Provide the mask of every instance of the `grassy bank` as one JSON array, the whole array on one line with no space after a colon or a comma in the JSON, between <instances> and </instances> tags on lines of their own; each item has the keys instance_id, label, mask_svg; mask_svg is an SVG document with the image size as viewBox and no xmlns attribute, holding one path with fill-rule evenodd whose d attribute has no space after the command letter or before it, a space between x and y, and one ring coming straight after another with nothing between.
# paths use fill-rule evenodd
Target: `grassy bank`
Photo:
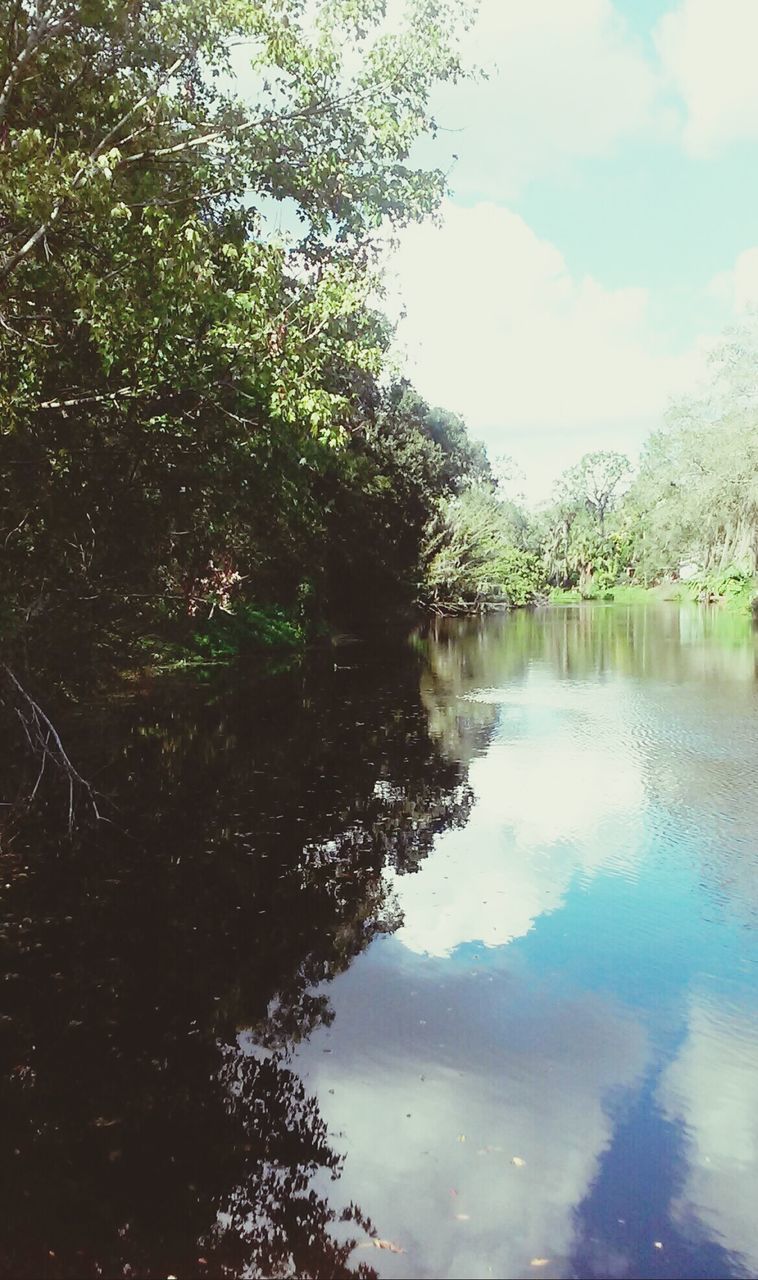
<instances>
[{"instance_id":1,"label":"grassy bank","mask_svg":"<svg viewBox=\"0 0 758 1280\"><path fill-rule=\"evenodd\" d=\"M715 604L734 612L755 612L758 608L758 579L735 573L714 574L692 581L666 581L650 586L639 584L622 584L583 595L576 589L553 588L549 597L551 603L564 604L596 601L620 604L642 604L658 602L705 603Z\"/></svg>"}]
</instances>

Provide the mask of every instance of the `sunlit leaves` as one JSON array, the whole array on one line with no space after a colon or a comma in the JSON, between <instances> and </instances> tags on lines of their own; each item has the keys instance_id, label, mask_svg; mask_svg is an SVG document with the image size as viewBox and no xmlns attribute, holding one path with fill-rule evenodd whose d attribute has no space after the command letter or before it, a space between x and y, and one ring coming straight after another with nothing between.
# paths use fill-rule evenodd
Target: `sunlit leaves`
<instances>
[{"instance_id":1,"label":"sunlit leaves","mask_svg":"<svg viewBox=\"0 0 758 1280\"><path fill-rule=\"evenodd\" d=\"M9 537L8 592L36 601L39 583L53 581L59 597L182 600L185 582L204 579L210 565L227 561L251 594L296 608L327 575L322 542L339 515L357 546L362 518L373 539L403 530L398 568L403 580L415 574L420 530L434 496L445 490L458 462L423 436L403 443L405 470L385 440L372 440L389 337L387 323L376 313L371 232L386 221L398 225L433 210L444 186L441 174L416 169L407 160L414 140L428 125L427 101L435 83L458 76L455 23L467 7L457 0L412 0L404 23L392 31L377 0L182 0L125 7L114 0L90 0L73 11L69 28L41 41L31 64L13 79L0 67L8 105L0 154L0 420L8 450L0 456L0 482L7 515L0 534ZM36 11L0 0L11 59L27 38ZM274 200L293 215L290 235L274 234L263 212ZM235 85L229 72L242 48L253 70ZM335 538L341 556L347 560L348 539ZM51 607L44 591L37 608Z\"/></svg>"},{"instance_id":2,"label":"sunlit leaves","mask_svg":"<svg viewBox=\"0 0 758 1280\"><path fill-rule=\"evenodd\" d=\"M496 602L518 606L533 602L544 589L544 574L537 557L520 545L519 512L513 505L500 499L489 484L477 484L464 491L461 495L441 502L426 531L426 565L424 591L431 604L442 609L471 607Z\"/></svg>"},{"instance_id":3,"label":"sunlit leaves","mask_svg":"<svg viewBox=\"0 0 758 1280\"><path fill-rule=\"evenodd\" d=\"M638 477L627 504L640 574L651 580L684 568L702 575L734 569L737 573L754 574L758 569L758 347L755 321L749 321L722 342L714 354L711 380L702 395L674 405L664 428L654 434L647 443Z\"/></svg>"}]
</instances>

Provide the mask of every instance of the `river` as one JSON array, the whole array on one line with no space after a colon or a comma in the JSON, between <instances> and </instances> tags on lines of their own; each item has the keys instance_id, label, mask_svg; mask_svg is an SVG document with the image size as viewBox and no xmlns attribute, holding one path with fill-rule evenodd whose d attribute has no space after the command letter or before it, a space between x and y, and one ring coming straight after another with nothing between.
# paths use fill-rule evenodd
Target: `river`
<instances>
[{"instance_id":1,"label":"river","mask_svg":"<svg viewBox=\"0 0 758 1280\"><path fill-rule=\"evenodd\" d=\"M115 698L84 701L59 724L72 757L101 793L109 822L91 822L81 800L79 826L66 836L67 789L47 778L33 816L12 828L2 847L2 1102L0 1275L15 1277L385 1276L390 1277L737 1277L758 1274L758 636L749 620L700 606L567 606L432 624L400 642L353 643L266 677L240 671L146 681ZM3 801L20 785L17 760L5 766Z\"/></svg>"}]
</instances>

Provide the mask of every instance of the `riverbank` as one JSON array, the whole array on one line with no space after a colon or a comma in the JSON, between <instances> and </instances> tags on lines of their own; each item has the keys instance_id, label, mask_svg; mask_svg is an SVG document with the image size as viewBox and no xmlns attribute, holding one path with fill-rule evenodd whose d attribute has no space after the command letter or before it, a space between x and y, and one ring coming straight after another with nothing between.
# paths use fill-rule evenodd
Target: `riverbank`
<instances>
[{"instance_id":1,"label":"riverbank","mask_svg":"<svg viewBox=\"0 0 758 1280\"><path fill-rule=\"evenodd\" d=\"M669 602L712 604L740 613L758 612L758 580L746 577L713 576L705 579L687 582L679 581L669 581L649 586L638 584L619 585L584 596L576 589L552 588L548 602L555 604L566 604L597 601L620 604L639 604Z\"/></svg>"},{"instance_id":2,"label":"riverbank","mask_svg":"<svg viewBox=\"0 0 758 1280\"><path fill-rule=\"evenodd\" d=\"M242 614L219 614L196 631L190 645L177 645L172 652L154 652L155 671L223 664L245 655L281 662L300 658L306 651L337 648L347 638L357 639L360 628L349 637L324 625L309 629L279 610L247 610ZM625 605L670 602L710 604L741 614L758 611L758 580L736 575L720 575L697 581L668 581L650 586L623 583L585 597L576 589L553 588L546 597L537 595L525 601L462 601L421 606L415 611L401 613L393 618L388 630L394 631L412 623L414 618L479 616L529 608L542 603L563 604L601 602Z\"/></svg>"}]
</instances>

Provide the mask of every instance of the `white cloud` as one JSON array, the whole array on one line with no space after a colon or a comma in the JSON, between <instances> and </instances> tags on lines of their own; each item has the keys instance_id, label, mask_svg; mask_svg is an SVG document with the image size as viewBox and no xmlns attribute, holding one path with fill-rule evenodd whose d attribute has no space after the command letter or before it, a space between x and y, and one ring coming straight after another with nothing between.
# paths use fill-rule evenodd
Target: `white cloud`
<instances>
[{"instance_id":1,"label":"white cloud","mask_svg":"<svg viewBox=\"0 0 758 1280\"><path fill-rule=\"evenodd\" d=\"M404 1257L370 1258L384 1276L434 1275L459 1280L530 1274L531 1258L547 1257L545 1276L572 1274L570 1258L576 1233L576 1211L597 1176L600 1158L613 1139L612 1095L636 1085L650 1055L643 1027L616 1002L593 992L570 996L522 972L518 981L496 981L421 961L404 962L395 948L381 966L357 963L328 989L337 1014L333 1026L297 1048L294 1062L314 1090L331 1134L342 1134L348 1155L338 1186L342 1200L349 1198L369 1212L379 1234L404 1248Z\"/></svg>"},{"instance_id":2,"label":"white cloud","mask_svg":"<svg viewBox=\"0 0 758 1280\"><path fill-rule=\"evenodd\" d=\"M642 780L627 731L629 714L623 686L615 683L589 701L583 687L564 688L531 672L524 686L480 690L469 695L472 700L500 707L497 734L486 755L471 761L468 778L477 798L467 827L441 835L434 854L414 876L397 876L393 884L406 921L394 936L412 952L448 956L461 944L479 940L486 946L502 946L527 933L540 915L559 908L577 871L589 876L612 862L615 868L634 863L639 853ZM524 733L524 724L531 724L531 736Z\"/></svg>"},{"instance_id":3,"label":"white cloud","mask_svg":"<svg viewBox=\"0 0 758 1280\"><path fill-rule=\"evenodd\" d=\"M656 29L656 45L664 69L685 103L687 114L683 143L692 154L709 155L719 146L734 140L758 138L758 81L755 65L758 42L758 6L753 0L682 0L678 8L664 15Z\"/></svg>"},{"instance_id":4,"label":"white cloud","mask_svg":"<svg viewBox=\"0 0 758 1280\"><path fill-rule=\"evenodd\" d=\"M754 1211L758 1194L758 1116L755 1105L755 1064L758 1053L758 1036L752 1011L740 1010L698 997L692 1003L687 1041L660 1083L659 1099L668 1116L685 1124L688 1141L687 1176L673 1206L674 1215L685 1228L695 1215L713 1237L728 1243L729 1249L740 1256L750 1275L758 1271L758 1220Z\"/></svg>"},{"instance_id":5,"label":"white cloud","mask_svg":"<svg viewBox=\"0 0 758 1280\"><path fill-rule=\"evenodd\" d=\"M724 303L738 317L758 307L758 247L752 247L739 254L733 268L719 273L712 279L708 287L710 293Z\"/></svg>"},{"instance_id":6,"label":"white cloud","mask_svg":"<svg viewBox=\"0 0 758 1280\"><path fill-rule=\"evenodd\" d=\"M446 203L441 228L429 223L407 229L391 265L397 292L407 311L398 333L413 380L425 396L465 415L472 429L497 444L497 432L533 430L587 431L648 430L657 423L670 397L689 385L699 365L694 353L672 355L663 350L649 318L649 293L643 287L608 288L590 276L574 276L557 247L539 238L518 214L488 202L465 208Z\"/></svg>"},{"instance_id":7,"label":"white cloud","mask_svg":"<svg viewBox=\"0 0 758 1280\"><path fill-rule=\"evenodd\" d=\"M663 117L656 113L657 75L609 0L484 0L477 22L465 44L466 59L484 69L489 79L439 92L434 106L441 125L459 131L441 142L461 157L451 177L457 194L487 194L510 200L529 180L563 170L573 158L607 155L619 139L662 127Z\"/></svg>"}]
</instances>

